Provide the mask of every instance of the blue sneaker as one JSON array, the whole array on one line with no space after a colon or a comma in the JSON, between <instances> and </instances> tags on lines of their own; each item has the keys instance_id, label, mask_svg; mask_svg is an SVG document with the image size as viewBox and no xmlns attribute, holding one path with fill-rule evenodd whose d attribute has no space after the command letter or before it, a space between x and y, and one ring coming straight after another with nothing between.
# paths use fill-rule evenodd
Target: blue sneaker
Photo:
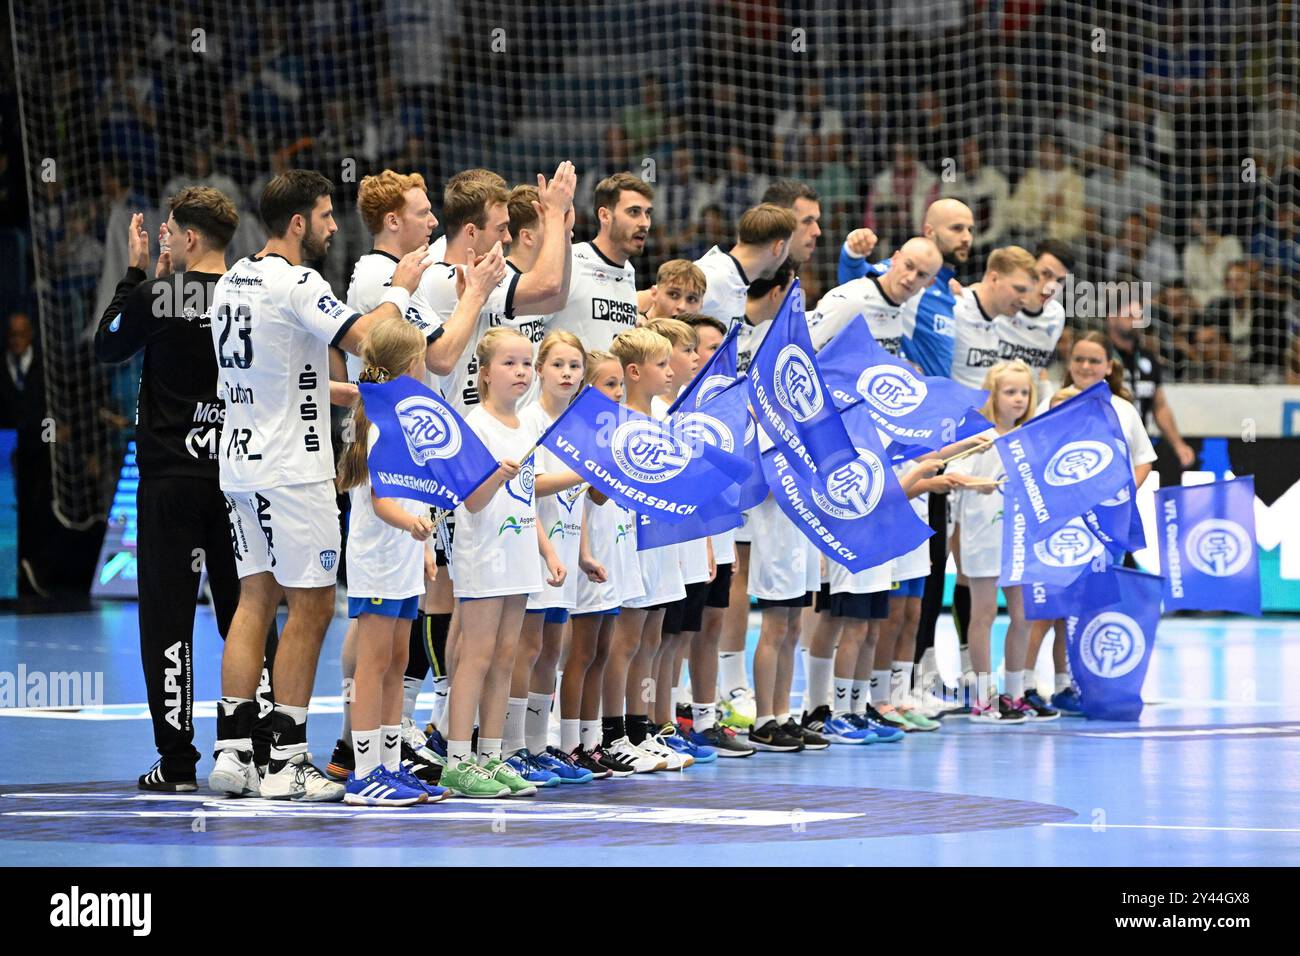
<instances>
[{"instance_id":1,"label":"blue sneaker","mask_svg":"<svg viewBox=\"0 0 1300 956\"><path fill-rule=\"evenodd\" d=\"M717 753L713 748L699 745L687 737L675 724L665 724L661 729L660 733L665 743L678 753L691 756L696 763L706 763L717 762Z\"/></svg>"},{"instance_id":2,"label":"blue sneaker","mask_svg":"<svg viewBox=\"0 0 1300 956\"><path fill-rule=\"evenodd\" d=\"M561 782L558 775L543 767L536 756L525 748L508 757L505 762L521 777L528 783L538 787L546 787L559 786Z\"/></svg>"},{"instance_id":3,"label":"blue sneaker","mask_svg":"<svg viewBox=\"0 0 1300 956\"><path fill-rule=\"evenodd\" d=\"M392 775L381 765L365 777L357 780L354 772L349 774L345 783L343 803L358 806L403 807L425 802L430 798L419 782L410 784Z\"/></svg>"},{"instance_id":4,"label":"blue sneaker","mask_svg":"<svg viewBox=\"0 0 1300 956\"><path fill-rule=\"evenodd\" d=\"M426 725L425 732L426 740L424 746L441 759L443 767L447 761L447 744L445 738L432 723Z\"/></svg>"},{"instance_id":5,"label":"blue sneaker","mask_svg":"<svg viewBox=\"0 0 1300 956\"><path fill-rule=\"evenodd\" d=\"M1065 690L1054 694L1051 699L1051 707L1063 714L1069 716L1080 716L1083 712L1079 692L1075 687L1071 686Z\"/></svg>"},{"instance_id":6,"label":"blue sneaker","mask_svg":"<svg viewBox=\"0 0 1300 956\"><path fill-rule=\"evenodd\" d=\"M867 742L888 743L903 741L906 733L899 729L881 724L868 718L863 714L847 714L844 719L858 729L868 731L875 739Z\"/></svg>"},{"instance_id":7,"label":"blue sneaker","mask_svg":"<svg viewBox=\"0 0 1300 956\"><path fill-rule=\"evenodd\" d=\"M872 732L864 728L860 729L842 718L832 716L822 721L822 728L819 733L835 744L868 744L877 742L879 738Z\"/></svg>"},{"instance_id":8,"label":"blue sneaker","mask_svg":"<svg viewBox=\"0 0 1300 956\"><path fill-rule=\"evenodd\" d=\"M536 755L536 761L544 769L556 775L560 784L579 784L591 782L594 778L593 773L578 766L569 756L556 748L548 746L545 752Z\"/></svg>"},{"instance_id":9,"label":"blue sneaker","mask_svg":"<svg viewBox=\"0 0 1300 956\"><path fill-rule=\"evenodd\" d=\"M448 791L441 786L422 780L408 765L404 764L397 773L390 772L390 776L410 787L422 790L427 794L427 803L439 802L447 797Z\"/></svg>"}]
</instances>

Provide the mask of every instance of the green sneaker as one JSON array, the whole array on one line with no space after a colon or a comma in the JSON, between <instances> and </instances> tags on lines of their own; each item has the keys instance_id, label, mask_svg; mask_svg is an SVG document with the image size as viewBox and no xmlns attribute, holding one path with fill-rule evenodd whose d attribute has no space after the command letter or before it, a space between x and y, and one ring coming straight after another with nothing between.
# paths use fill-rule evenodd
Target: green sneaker
<instances>
[{"instance_id":1,"label":"green sneaker","mask_svg":"<svg viewBox=\"0 0 1300 956\"><path fill-rule=\"evenodd\" d=\"M533 796L539 791L536 786L528 782L504 761L494 758L482 767L483 771L488 774L493 781L508 787L508 796Z\"/></svg>"},{"instance_id":2,"label":"green sneaker","mask_svg":"<svg viewBox=\"0 0 1300 956\"><path fill-rule=\"evenodd\" d=\"M905 709L899 708L897 711L909 725L911 729L925 732L938 730L942 726L940 722L929 718L915 709Z\"/></svg>"},{"instance_id":3,"label":"green sneaker","mask_svg":"<svg viewBox=\"0 0 1300 956\"><path fill-rule=\"evenodd\" d=\"M455 796L475 798L496 798L510 795L511 789L502 782L493 778L491 774L471 761L461 761L453 766L448 766L443 769L440 784Z\"/></svg>"},{"instance_id":4,"label":"green sneaker","mask_svg":"<svg viewBox=\"0 0 1300 956\"><path fill-rule=\"evenodd\" d=\"M755 702L751 691L747 688L734 692L731 700L719 700L717 710L717 723L724 727L739 731L746 731L754 727L756 712Z\"/></svg>"},{"instance_id":5,"label":"green sneaker","mask_svg":"<svg viewBox=\"0 0 1300 956\"><path fill-rule=\"evenodd\" d=\"M867 707L867 716L880 722L906 732L916 729L903 715L899 710L889 703L884 703L877 708L870 704ZM876 710L878 717L871 713L872 708Z\"/></svg>"}]
</instances>

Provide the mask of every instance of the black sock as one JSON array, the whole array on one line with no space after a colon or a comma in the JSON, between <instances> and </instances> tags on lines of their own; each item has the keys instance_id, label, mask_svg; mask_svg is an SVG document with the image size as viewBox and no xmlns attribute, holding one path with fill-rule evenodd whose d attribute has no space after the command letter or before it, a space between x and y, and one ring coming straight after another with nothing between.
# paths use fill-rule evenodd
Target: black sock
<instances>
[{"instance_id":1,"label":"black sock","mask_svg":"<svg viewBox=\"0 0 1300 956\"><path fill-rule=\"evenodd\" d=\"M430 616L419 610L416 619L411 622L409 641L408 661L405 673L405 678L423 680L429 670L430 665L426 650L426 636Z\"/></svg>"},{"instance_id":2,"label":"black sock","mask_svg":"<svg viewBox=\"0 0 1300 956\"><path fill-rule=\"evenodd\" d=\"M602 717L601 721L602 727L602 747L607 748L625 735L625 722L622 716L615 717Z\"/></svg>"},{"instance_id":3,"label":"black sock","mask_svg":"<svg viewBox=\"0 0 1300 956\"><path fill-rule=\"evenodd\" d=\"M224 702L227 698L218 703L216 740L231 740L251 738L253 725L258 711L257 701L247 699L236 705L232 713L228 713Z\"/></svg>"},{"instance_id":4,"label":"black sock","mask_svg":"<svg viewBox=\"0 0 1300 956\"><path fill-rule=\"evenodd\" d=\"M626 719L626 728L629 741L634 745L639 745L648 737L651 726L647 715L635 714L627 714Z\"/></svg>"},{"instance_id":5,"label":"black sock","mask_svg":"<svg viewBox=\"0 0 1300 956\"><path fill-rule=\"evenodd\" d=\"M967 630L970 616L971 598L969 586L958 584L954 588L952 603L952 613L960 644L964 648L967 644Z\"/></svg>"},{"instance_id":6,"label":"black sock","mask_svg":"<svg viewBox=\"0 0 1300 956\"><path fill-rule=\"evenodd\" d=\"M435 678L445 677L447 673L446 662L446 649L452 614L428 614L426 654Z\"/></svg>"}]
</instances>

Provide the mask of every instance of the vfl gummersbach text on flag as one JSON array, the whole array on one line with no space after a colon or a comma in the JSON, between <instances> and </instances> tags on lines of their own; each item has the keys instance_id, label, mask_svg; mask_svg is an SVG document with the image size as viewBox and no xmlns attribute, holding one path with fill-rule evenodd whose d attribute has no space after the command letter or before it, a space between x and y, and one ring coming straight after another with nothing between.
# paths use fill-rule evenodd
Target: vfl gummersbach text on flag
<instances>
[{"instance_id":1,"label":"vfl gummersbach text on flag","mask_svg":"<svg viewBox=\"0 0 1300 956\"><path fill-rule=\"evenodd\" d=\"M1254 513L1255 492L1252 475L1209 484L1160 488L1156 493L1156 509L1161 566L1165 580L1164 597L1168 609L1224 610L1253 615L1261 614L1261 593Z\"/></svg>"}]
</instances>

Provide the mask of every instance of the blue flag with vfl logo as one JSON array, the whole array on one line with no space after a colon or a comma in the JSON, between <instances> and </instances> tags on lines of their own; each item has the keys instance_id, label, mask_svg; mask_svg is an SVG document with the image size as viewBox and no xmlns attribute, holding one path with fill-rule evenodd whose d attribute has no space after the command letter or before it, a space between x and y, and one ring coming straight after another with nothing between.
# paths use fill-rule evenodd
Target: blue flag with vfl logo
<instances>
[{"instance_id":1,"label":"blue flag with vfl logo","mask_svg":"<svg viewBox=\"0 0 1300 956\"><path fill-rule=\"evenodd\" d=\"M949 443L955 443L987 431L991 423L972 407L958 423ZM886 451L894 465L912 460L936 450L925 445L910 445L891 440L886 446Z\"/></svg>"},{"instance_id":2,"label":"blue flag with vfl logo","mask_svg":"<svg viewBox=\"0 0 1300 956\"><path fill-rule=\"evenodd\" d=\"M873 420L859 409L849 409L844 417L859 457L812 480L794 467L785 452L777 447L764 454L762 462L769 487L780 509L825 555L853 572L873 567L912 551L933 533L928 524L917 517L886 458Z\"/></svg>"},{"instance_id":3,"label":"blue flag with vfl logo","mask_svg":"<svg viewBox=\"0 0 1300 956\"><path fill-rule=\"evenodd\" d=\"M796 278L747 371L750 399L759 423L789 463L808 479L841 467L855 460L856 452L826 386L814 355L804 310L803 292Z\"/></svg>"},{"instance_id":4,"label":"blue flag with vfl logo","mask_svg":"<svg viewBox=\"0 0 1300 956\"><path fill-rule=\"evenodd\" d=\"M459 506L467 496L495 471L499 462L450 405L420 382L406 375L381 384L365 383L358 385L367 417L380 433L368 456L371 487L377 496L409 498L450 510ZM356 440L365 441L367 436L356 436Z\"/></svg>"},{"instance_id":5,"label":"blue flag with vfl logo","mask_svg":"<svg viewBox=\"0 0 1300 956\"><path fill-rule=\"evenodd\" d=\"M737 337L742 324L738 323L730 327L723 340L705 365L694 377L669 408L670 413L697 408L734 384L737 378Z\"/></svg>"},{"instance_id":6,"label":"blue flag with vfl logo","mask_svg":"<svg viewBox=\"0 0 1300 956\"><path fill-rule=\"evenodd\" d=\"M1096 572L1094 564L1088 564L1076 580L1068 585L1057 586L1036 582L1027 583L1021 590L1026 619L1054 621L1082 613L1085 607L1083 600L1086 593L1094 600L1109 604L1119 601L1119 586L1114 575Z\"/></svg>"},{"instance_id":7,"label":"blue flag with vfl logo","mask_svg":"<svg viewBox=\"0 0 1300 956\"><path fill-rule=\"evenodd\" d=\"M1106 572L1084 576L1075 594L1079 605L1077 614L1067 617L1067 644L1071 675L1079 689L1084 713L1089 719L1136 721L1144 708L1141 693L1154 644L1161 611L1162 582L1160 577L1115 565Z\"/></svg>"},{"instance_id":8,"label":"blue flag with vfl logo","mask_svg":"<svg viewBox=\"0 0 1300 956\"><path fill-rule=\"evenodd\" d=\"M671 423L678 432L749 461L745 451L746 431L752 429L745 384L732 379L730 386L707 397L697 407L683 406L683 410L670 416ZM667 523L643 515L638 528L637 550L646 550L726 532L743 524L740 503L741 485L733 484L721 490L695 514L675 523Z\"/></svg>"},{"instance_id":9,"label":"blue flag with vfl logo","mask_svg":"<svg viewBox=\"0 0 1300 956\"><path fill-rule=\"evenodd\" d=\"M691 433L626 408L608 399L593 387L587 387L551 425L539 440L565 464L584 477L597 490L641 514L647 514L671 524L701 512L710 514L710 506L728 486L743 482L751 472L750 463L741 455L727 452Z\"/></svg>"},{"instance_id":10,"label":"blue flag with vfl logo","mask_svg":"<svg viewBox=\"0 0 1300 956\"><path fill-rule=\"evenodd\" d=\"M1026 517L1025 542L1037 542L1104 501L1115 497L1132 479L1128 448L1115 412L1110 403L1109 386L1103 381L993 441L1008 475L1004 490L1007 502L1016 504Z\"/></svg>"},{"instance_id":11,"label":"blue flag with vfl logo","mask_svg":"<svg viewBox=\"0 0 1300 956\"><path fill-rule=\"evenodd\" d=\"M1165 580L1164 600L1168 609L1224 610L1253 615L1261 614L1261 593L1254 513L1255 496L1253 478L1249 476L1209 484L1165 487L1155 492L1160 558Z\"/></svg>"},{"instance_id":12,"label":"blue flag with vfl logo","mask_svg":"<svg viewBox=\"0 0 1300 956\"><path fill-rule=\"evenodd\" d=\"M1135 481L1131 478L1127 485L1113 498L1105 500L1083 514L1082 518L1092 533L1113 557L1120 559L1124 553L1142 550L1147 546L1145 532L1136 502L1137 491Z\"/></svg>"},{"instance_id":13,"label":"blue flag with vfl logo","mask_svg":"<svg viewBox=\"0 0 1300 956\"><path fill-rule=\"evenodd\" d=\"M1074 518L1038 541L1027 541L1028 524L1026 515L1012 502L1004 507L1001 557L1002 563L999 587L1023 586L1032 582L1060 588L1070 585L1082 574L1090 569L1101 570L1110 563L1105 547L1090 530L1082 517Z\"/></svg>"},{"instance_id":14,"label":"blue flag with vfl logo","mask_svg":"<svg viewBox=\"0 0 1300 956\"><path fill-rule=\"evenodd\" d=\"M919 375L907 362L890 354L877 343L864 318L858 315L817 353L817 361L838 408L863 404L880 429L896 443L921 449L917 454L938 449L984 430L992 425L975 410L986 404L988 391L966 387L946 377ZM957 429L966 422L965 435Z\"/></svg>"}]
</instances>

